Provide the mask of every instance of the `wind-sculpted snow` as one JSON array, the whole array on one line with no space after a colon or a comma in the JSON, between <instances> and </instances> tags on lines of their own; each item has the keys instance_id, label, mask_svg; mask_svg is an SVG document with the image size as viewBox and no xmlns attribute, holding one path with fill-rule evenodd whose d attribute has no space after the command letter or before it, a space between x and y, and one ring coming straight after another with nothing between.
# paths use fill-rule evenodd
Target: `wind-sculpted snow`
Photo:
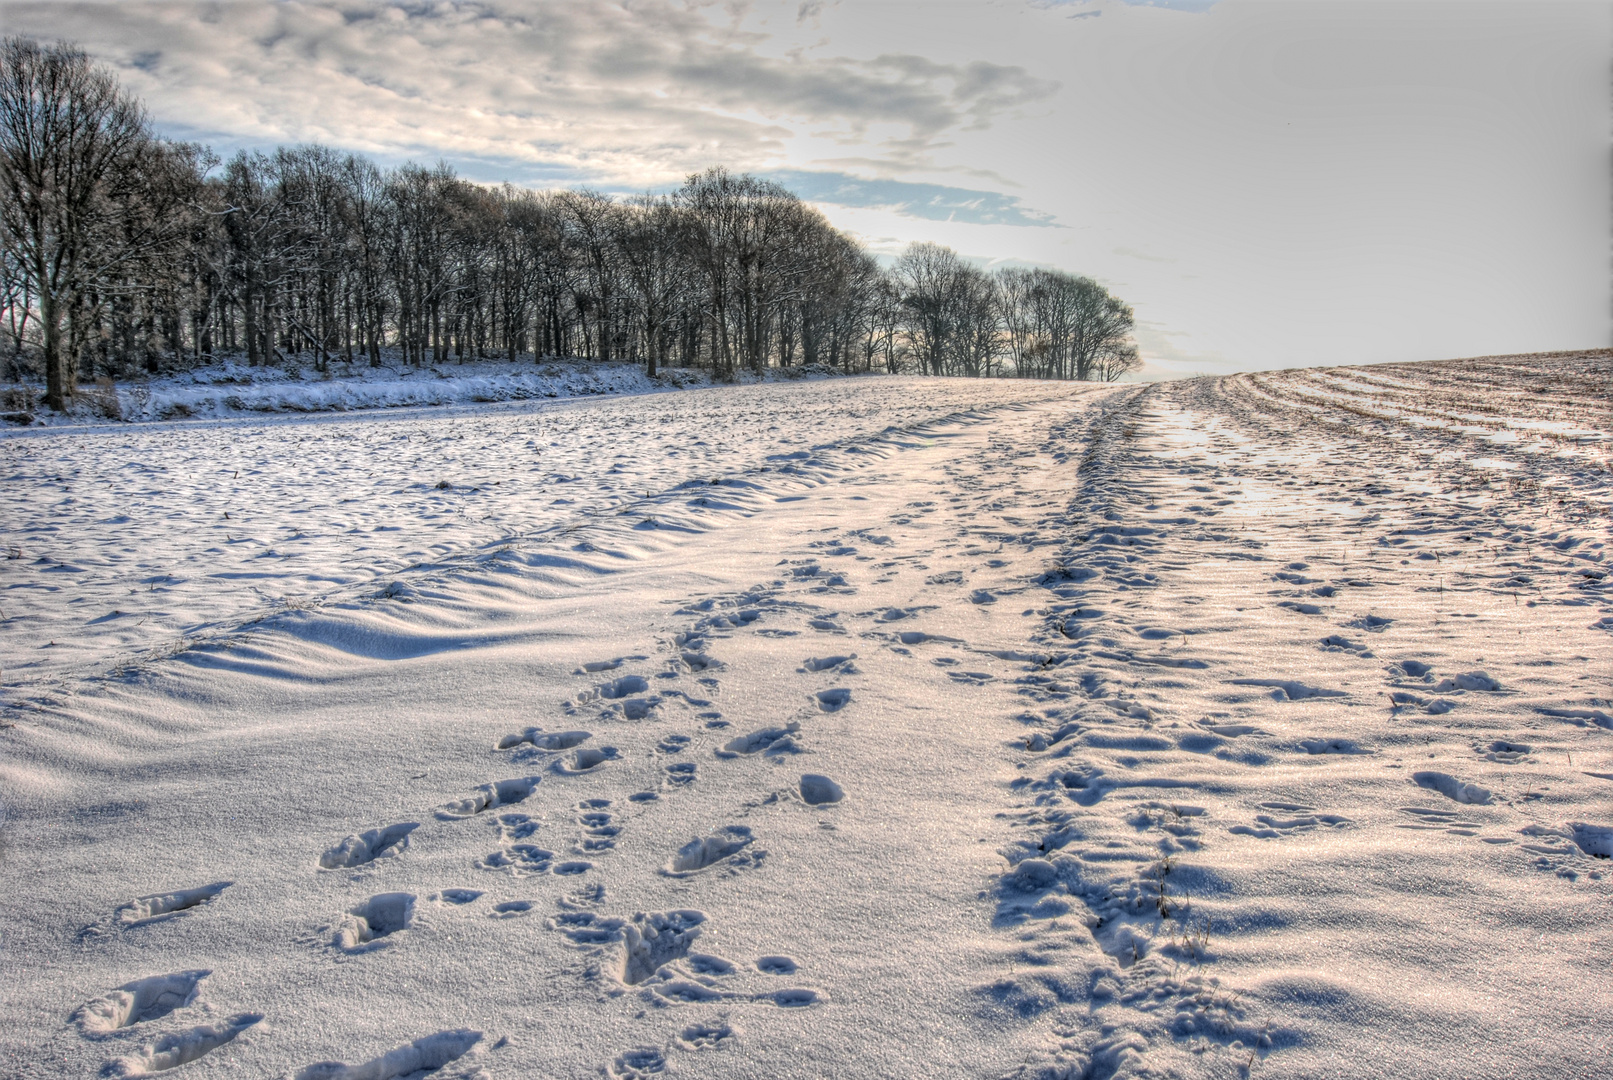
<instances>
[{"instance_id":1,"label":"wind-sculpted snow","mask_svg":"<svg viewBox=\"0 0 1613 1080\"><path fill-rule=\"evenodd\" d=\"M1593 441L1495 442L1486 432L1410 419L1409 405L1580 385L1590 358L1251 376L1121 388L865 381L830 408L793 387L746 388L743 411L686 398L446 415L422 461L376 439L376 472L440 471L464 441L490 488L502 452L515 473L540 420L594 494L559 508L524 489L437 522L428 502L391 511L416 545L438 536L445 549L411 570L322 540L298 556L324 601L270 614L195 586L215 629L123 679L75 678L68 666L34 670L3 717L8 979L0 988L0 1057L23 1076L142 1075L177 1067L265 1076L659 1076L1088 1078L1595 1076L1603 1072L1613 1000L1602 976L1613 850L1613 702L1608 699L1608 475ZM327 469L340 421L273 424L284 520L307 499L309 525L361 486L357 472L303 467L295 438ZM200 454L241 454L216 426L159 429ZM163 551L185 551L194 517L143 518ZM371 435L427 417L348 420ZM878 396L897 384L932 394L926 405ZM1342 404L1313 393L1318 379L1349 388Z\"/></svg>"},{"instance_id":2,"label":"wind-sculpted snow","mask_svg":"<svg viewBox=\"0 0 1613 1080\"><path fill-rule=\"evenodd\" d=\"M61 677L96 673L159 656L265 616L378 594L403 602L430 597L423 570L486 552L513 538L538 536L636 508L652 526L671 513L700 515L711 493L744 491L748 474L797 470L815 446L846 442L1000 402L1047 398L1048 384L863 378L708 389L577 402L291 418L131 424L72 432L47 429L0 433L0 626L8 646L2 677L12 695L25 696Z\"/></svg>"}]
</instances>

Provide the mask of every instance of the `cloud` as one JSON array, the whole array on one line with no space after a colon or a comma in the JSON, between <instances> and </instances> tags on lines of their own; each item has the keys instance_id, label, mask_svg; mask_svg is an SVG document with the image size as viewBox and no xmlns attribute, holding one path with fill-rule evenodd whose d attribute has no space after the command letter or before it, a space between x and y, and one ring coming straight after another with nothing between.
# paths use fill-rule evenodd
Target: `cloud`
<instances>
[{"instance_id":1,"label":"cloud","mask_svg":"<svg viewBox=\"0 0 1613 1080\"><path fill-rule=\"evenodd\" d=\"M529 174L648 186L718 162L749 170L781 165L799 128L858 148L891 171L925 167L950 132L987 127L997 116L1050 95L1057 86L1016 66L983 62L945 63L897 51L868 56L826 55L823 46L789 48L768 29L773 13L789 24L818 14L814 4L738 6L645 0L582 4L563 0L375 3L356 0L249 0L239 3L19 3L4 5L9 32L73 40L116 68L165 130L230 145L320 141L390 159L410 155L503 164L512 179Z\"/></svg>"},{"instance_id":2,"label":"cloud","mask_svg":"<svg viewBox=\"0 0 1613 1080\"><path fill-rule=\"evenodd\" d=\"M1019 198L988 191L887 179L864 179L844 173L800 170L774 170L764 174L808 201L850 207L887 209L914 218L982 224L1058 227L1052 216L1021 205Z\"/></svg>"}]
</instances>

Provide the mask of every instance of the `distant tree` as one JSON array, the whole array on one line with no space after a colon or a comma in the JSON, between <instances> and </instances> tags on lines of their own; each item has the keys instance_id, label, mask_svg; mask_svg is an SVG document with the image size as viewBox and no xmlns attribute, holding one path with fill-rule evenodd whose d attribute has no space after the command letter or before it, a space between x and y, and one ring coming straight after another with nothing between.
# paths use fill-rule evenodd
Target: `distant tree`
<instances>
[{"instance_id":1,"label":"distant tree","mask_svg":"<svg viewBox=\"0 0 1613 1080\"><path fill-rule=\"evenodd\" d=\"M1093 369L1097 378L1103 381L1114 381L1126 374L1139 369L1143 365L1135 344L1123 343L1106 350L1095 359Z\"/></svg>"},{"instance_id":2,"label":"distant tree","mask_svg":"<svg viewBox=\"0 0 1613 1080\"><path fill-rule=\"evenodd\" d=\"M1005 269L992 274L940 244L913 244L888 268L818 211L775 182L718 167L692 175L671 195L622 199L591 191L540 192L467 183L445 163L382 170L369 160L313 144L237 155L222 167L206 148L154 138L140 106L77 49L11 38L0 46L0 352L18 378L42 355L50 406L67 408L77 379L102 371L114 377L243 352L249 365L294 362L306 353L322 372L339 360L380 365L389 349L412 365L493 357L574 357L641 362L652 375L668 364L704 366L721 378L801 363L864 371L974 377L1117 378L1138 366L1131 309L1092 280L1049 269Z\"/></svg>"},{"instance_id":3,"label":"distant tree","mask_svg":"<svg viewBox=\"0 0 1613 1080\"><path fill-rule=\"evenodd\" d=\"M134 163L152 139L142 106L119 87L114 76L71 45L46 46L15 36L0 43L0 214L4 216L4 235L32 291L43 341L47 405L65 410L75 386L74 357L63 341L63 326L70 316L83 313L94 281L103 278L117 263L135 258L146 238L140 231L163 222L143 223L130 235L124 213L133 190L144 180ZM110 242L122 232L122 243Z\"/></svg>"},{"instance_id":4,"label":"distant tree","mask_svg":"<svg viewBox=\"0 0 1613 1080\"><path fill-rule=\"evenodd\" d=\"M1001 340L1001 323L996 284L994 279L976 266L964 263L953 284L953 303L955 330L952 352L953 358L949 373L973 377L990 377L1000 352Z\"/></svg>"},{"instance_id":5,"label":"distant tree","mask_svg":"<svg viewBox=\"0 0 1613 1080\"><path fill-rule=\"evenodd\" d=\"M678 323L677 314L686 301L690 285L687 262L681 257L685 247L682 218L670 198L646 194L631 200L623 217L618 243L625 279L640 318L647 375L655 376L659 366L666 366Z\"/></svg>"},{"instance_id":6,"label":"distant tree","mask_svg":"<svg viewBox=\"0 0 1613 1080\"><path fill-rule=\"evenodd\" d=\"M963 264L951 249L934 243L918 242L909 246L897 260L892 272L902 297L907 332L924 374L941 375L945 373L955 331L955 295Z\"/></svg>"},{"instance_id":7,"label":"distant tree","mask_svg":"<svg viewBox=\"0 0 1613 1080\"><path fill-rule=\"evenodd\" d=\"M1009 267L996 273L997 296L1006 358L1013 366L1015 373L1021 376L1034 375L1046 352L1046 337L1036 320L1036 302L1041 286L1038 273L1030 269Z\"/></svg>"},{"instance_id":8,"label":"distant tree","mask_svg":"<svg viewBox=\"0 0 1613 1080\"><path fill-rule=\"evenodd\" d=\"M1100 368L1110 357L1123 360L1134 322L1133 310L1090 278L1075 278L1072 291L1074 300L1070 330L1070 348L1076 380L1088 380L1099 374Z\"/></svg>"}]
</instances>

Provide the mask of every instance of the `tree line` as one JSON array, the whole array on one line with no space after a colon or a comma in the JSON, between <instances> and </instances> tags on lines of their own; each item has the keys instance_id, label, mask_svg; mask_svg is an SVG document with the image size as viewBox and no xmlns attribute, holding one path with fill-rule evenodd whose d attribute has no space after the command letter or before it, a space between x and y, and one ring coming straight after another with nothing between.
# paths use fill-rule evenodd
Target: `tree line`
<instances>
[{"instance_id":1,"label":"tree line","mask_svg":"<svg viewBox=\"0 0 1613 1080\"><path fill-rule=\"evenodd\" d=\"M44 373L47 405L65 410L80 380L164 372L235 354L253 366L297 362L381 365L383 351L413 365L491 358L579 358L710 369L724 379L742 370L818 363L844 371L1111 380L1138 366L1131 309L1091 279L1045 269L984 270L942 246L918 242L887 267L785 187L713 167L668 193L616 198L591 190L541 191L469 183L444 164L383 169L364 157L315 145L239 153L225 163L204 147L157 138L142 105L78 48L10 37L0 45L0 307L11 378Z\"/></svg>"}]
</instances>

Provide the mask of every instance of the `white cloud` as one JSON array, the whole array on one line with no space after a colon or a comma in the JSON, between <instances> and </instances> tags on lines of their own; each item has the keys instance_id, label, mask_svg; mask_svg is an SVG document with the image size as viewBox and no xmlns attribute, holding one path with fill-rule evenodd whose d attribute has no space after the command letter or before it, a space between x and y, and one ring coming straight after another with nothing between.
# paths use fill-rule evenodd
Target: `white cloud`
<instances>
[{"instance_id":1,"label":"white cloud","mask_svg":"<svg viewBox=\"0 0 1613 1080\"><path fill-rule=\"evenodd\" d=\"M616 4L558 2L356 3L339 0L291 0L281 3L12 4L4 9L11 31L69 38L116 66L167 129L228 142L322 141L385 156L470 157L607 183L653 185L716 162L743 169L782 164L796 125L809 124L821 137L856 146L890 170L922 166L951 130L985 128L995 116L1051 93L1056 85L1014 66L978 61L947 63L893 50L859 58L801 46L780 50L774 36L754 26L773 10L641 0ZM802 18L819 17L803 4Z\"/></svg>"}]
</instances>

